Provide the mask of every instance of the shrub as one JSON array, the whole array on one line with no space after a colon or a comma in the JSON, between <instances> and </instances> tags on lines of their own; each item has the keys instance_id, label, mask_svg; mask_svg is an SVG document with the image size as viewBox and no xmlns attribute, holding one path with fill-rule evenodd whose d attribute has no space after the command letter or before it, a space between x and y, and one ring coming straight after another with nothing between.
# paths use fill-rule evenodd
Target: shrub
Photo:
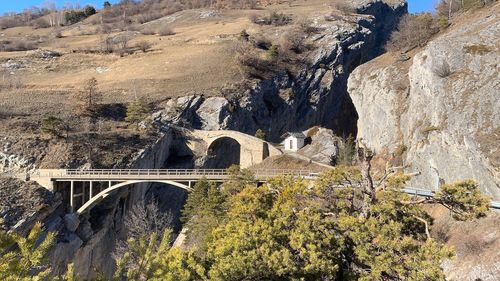
<instances>
[{"instance_id":1,"label":"shrub","mask_svg":"<svg viewBox=\"0 0 500 281\"><path fill-rule=\"evenodd\" d=\"M261 17L256 14L251 15L250 20L254 23L261 25L268 25L281 26L286 25L292 22L292 18L290 16L286 15L283 13L279 13L275 11L271 11L268 16L263 16Z\"/></svg>"},{"instance_id":2,"label":"shrub","mask_svg":"<svg viewBox=\"0 0 500 281\"><path fill-rule=\"evenodd\" d=\"M255 137L260 138L258 139L264 140L266 139L266 135L264 131L263 130L259 128L255 133Z\"/></svg>"},{"instance_id":3,"label":"shrub","mask_svg":"<svg viewBox=\"0 0 500 281\"><path fill-rule=\"evenodd\" d=\"M46 28L50 27L50 25L48 21L46 19L42 18L38 18L32 22L32 26L36 29L42 28Z\"/></svg>"},{"instance_id":4,"label":"shrub","mask_svg":"<svg viewBox=\"0 0 500 281\"><path fill-rule=\"evenodd\" d=\"M141 41L140 41L136 43L136 47L145 53L146 52L152 48L152 43L149 42L145 40Z\"/></svg>"},{"instance_id":5,"label":"shrub","mask_svg":"<svg viewBox=\"0 0 500 281\"><path fill-rule=\"evenodd\" d=\"M437 20L441 29L443 29L447 28L450 24L448 18L449 17L443 16L439 16Z\"/></svg>"},{"instance_id":6,"label":"shrub","mask_svg":"<svg viewBox=\"0 0 500 281\"><path fill-rule=\"evenodd\" d=\"M251 77L262 78L268 78L269 74L273 72L273 63L261 58L260 54L257 51L250 43L246 42L237 42L233 47L234 57L242 72L246 75Z\"/></svg>"},{"instance_id":7,"label":"shrub","mask_svg":"<svg viewBox=\"0 0 500 281\"><path fill-rule=\"evenodd\" d=\"M147 118L150 111L150 106L144 101L140 100L136 100L128 105L127 107L127 111L125 121L133 125L135 124L137 130L139 128L139 124Z\"/></svg>"},{"instance_id":8,"label":"shrub","mask_svg":"<svg viewBox=\"0 0 500 281\"><path fill-rule=\"evenodd\" d=\"M298 20L296 24L298 30L303 33L310 34L316 32L317 30L318 29L313 26L313 22L309 19L305 18L302 18Z\"/></svg>"},{"instance_id":9,"label":"shrub","mask_svg":"<svg viewBox=\"0 0 500 281\"><path fill-rule=\"evenodd\" d=\"M93 6L87 5L84 9L84 11L83 11L86 17L88 17L92 15L96 14L96 10Z\"/></svg>"},{"instance_id":10,"label":"shrub","mask_svg":"<svg viewBox=\"0 0 500 281\"><path fill-rule=\"evenodd\" d=\"M278 58L279 54L279 48L278 46L273 44L269 49L267 52L268 59L269 58L273 60Z\"/></svg>"},{"instance_id":11,"label":"shrub","mask_svg":"<svg viewBox=\"0 0 500 281\"><path fill-rule=\"evenodd\" d=\"M165 25L163 26L161 26L158 30L158 35L163 36L165 36L174 35L175 33L169 26Z\"/></svg>"},{"instance_id":12,"label":"shrub","mask_svg":"<svg viewBox=\"0 0 500 281\"><path fill-rule=\"evenodd\" d=\"M0 29L5 29L14 27L21 26L25 24L20 17L16 16L6 16L4 17L0 17Z\"/></svg>"},{"instance_id":13,"label":"shrub","mask_svg":"<svg viewBox=\"0 0 500 281\"><path fill-rule=\"evenodd\" d=\"M45 133L49 134L53 136L60 136L60 134L62 127L62 120L59 118L52 116L48 116L42 120L40 130L44 133Z\"/></svg>"},{"instance_id":14,"label":"shrub","mask_svg":"<svg viewBox=\"0 0 500 281\"><path fill-rule=\"evenodd\" d=\"M439 127L435 126L429 126L425 127L422 131L422 133L426 134L430 134L428 133L435 131L439 131L440 129Z\"/></svg>"},{"instance_id":15,"label":"shrub","mask_svg":"<svg viewBox=\"0 0 500 281\"><path fill-rule=\"evenodd\" d=\"M241 31L239 35L239 40L245 41L249 41L249 38L250 36L245 29Z\"/></svg>"},{"instance_id":16,"label":"shrub","mask_svg":"<svg viewBox=\"0 0 500 281\"><path fill-rule=\"evenodd\" d=\"M296 29L292 30L290 30L282 35L280 39L280 45L283 50L291 50L295 52L296 53L300 53L305 49L303 33Z\"/></svg>"},{"instance_id":17,"label":"shrub","mask_svg":"<svg viewBox=\"0 0 500 281\"><path fill-rule=\"evenodd\" d=\"M432 71L438 76L442 78L444 78L450 75L451 73L451 71L450 66L446 60L442 60L442 61L436 63L433 68Z\"/></svg>"},{"instance_id":18,"label":"shrub","mask_svg":"<svg viewBox=\"0 0 500 281\"><path fill-rule=\"evenodd\" d=\"M266 37L260 34L257 35L257 36L253 38L253 42L254 46L260 49L267 50L272 46L272 42Z\"/></svg>"},{"instance_id":19,"label":"shrub","mask_svg":"<svg viewBox=\"0 0 500 281\"><path fill-rule=\"evenodd\" d=\"M422 13L424 14L412 15L405 15L401 20L396 30L392 33L388 42L386 45L386 50L394 52L406 52L416 47L421 46L427 43L431 36L438 32L439 28L434 23L434 19L430 13Z\"/></svg>"},{"instance_id":20,"label":"shrub","mask_svg":"<svg viewBox=\"0 0 500 281\"><path fill-rule=\"evenodd\" d=\"M79 11L73 10L65 13L65 21L70 25L74 24L83 20L87 17L84 11Z\"/></svg>"},{"instance_id":21,"label":"shrub","mask_svg":"<svg viewBox=\"0 0 500 281\"><path fill-rule=\"evenodd\" d=\"M36 49L36 43L31 41L28 41L24 39L15 39L13 40L0 42L0 50L3 51L9 52L20 51L24 51Z\"/></svg>"},{"instance_id":22,"label":"shrub","mask_svg":"<svg viewBox=\"0 0 500 281\"><path fill-rule=\"evenodd\" d=\"M119 54L120 56L124 56L126 54L134 53L133 52L129 46L129 42L131 38L131 34L127 33L129 32L125 32L113 38L112 41L116 46L117 44L117 48L113 48L115 52Z\"/></svg>"},{"instance_id":23,"label":"shrub","mask_svg":"<svg viewBox=\"0 0 500 281\"><path fill-rule=\"evenodd\" d=\"M152 11L150 12L144 13L140 15L139 14L138 21L141 25L142 24L155 20L164 16L163 15L160 11Z\"/></svg>"},{"instance_id":24,"label":"shrub","mask_svg":"<svg viewBox=\"0 0 500 281\"><path fill-rule=\"evenodd\" d=\"M331 163L333 166L340 165L344 165L351 166L355 160L356 150L356 146L354 137L350 134L349 137L343 139L342 143L339 145L338 149L338 153L332 157Z\"/></svg>"},{"instance_id":25,"label":"shrub","mask_svg":"<svg viewBox=\"0 0 500 281\"><path fill-rule=\"evenodd\" d=\"M150 27L148 26L146 27L144 27L140 32L141 34L146 35L155 35L156 33L156 31Z\"/></svg>"},{"instance_id":26,"label":"shrub","mask_svg":"<svg viewBox=\"0 0 500 281\"><path fill-rule=\"evenodd\" d=\"M307 135L305 136L309 137L312 137L316 135L319 131L320 126L319 128L319 126L315 126L311 128L307 131Z\"/></svg>"}]
</instances>

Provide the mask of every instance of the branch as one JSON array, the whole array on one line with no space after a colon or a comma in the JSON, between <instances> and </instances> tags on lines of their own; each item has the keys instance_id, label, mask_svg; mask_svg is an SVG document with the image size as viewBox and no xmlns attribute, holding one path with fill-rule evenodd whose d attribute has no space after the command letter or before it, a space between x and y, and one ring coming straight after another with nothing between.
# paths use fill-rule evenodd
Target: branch
<instances>
[{"instance_id":1,"label":"branch","mask_svg":"<svg viewBox=\"0 0 500 281\"><path fill-rule=\"evenodd\" d=\"M427 239L431 239L431 238L428 226L428 222L424 219L415 215L412 216L414 217L418 220L424 223L425 225L425 231L427 238Z\"/></svg>"},{"instance_id":2,"label":"branch","mask_svg":"<svg viewBox=\"0 0 500 281\"><path fill-rule=\"evenodd\" d=\"M429 203L435 201L432 199L426 198L422 198L422 199L415 201L405 201L407 200L400 201L401 204L406 205L412 205L425 203Z\"/></svg>"}]
</instances>

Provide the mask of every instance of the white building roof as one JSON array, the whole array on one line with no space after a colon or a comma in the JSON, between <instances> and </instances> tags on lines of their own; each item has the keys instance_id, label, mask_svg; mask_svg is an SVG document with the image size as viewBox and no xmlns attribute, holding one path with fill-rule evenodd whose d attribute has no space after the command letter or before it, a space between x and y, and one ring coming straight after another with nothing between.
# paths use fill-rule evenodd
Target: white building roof
<instances>
[{"instance_id":1,"label":"white building roof","mask_svg":"<svg viewBox=\"0 0 500 281\"><path fill-rule=\"evenodd\" d=\"M280 137L283 139L290 137L293 137L299 139L304 139L307 137L301 132L288 132L284 134Z\"/></svg>"}]
</instances>

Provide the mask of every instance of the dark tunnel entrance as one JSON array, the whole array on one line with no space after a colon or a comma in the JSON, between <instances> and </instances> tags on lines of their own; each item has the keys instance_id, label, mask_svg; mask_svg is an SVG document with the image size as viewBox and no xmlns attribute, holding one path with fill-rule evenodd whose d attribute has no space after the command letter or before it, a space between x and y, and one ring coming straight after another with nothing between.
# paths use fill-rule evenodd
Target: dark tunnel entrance
<instances>
[{"instance_id":1,"label":"dark tunnel entrance","mask_svg":"<svg viewBox=\"0 0 500 281\"><path fill-rule=\"evenodd\" d=\"M205 161L203 166L204 168L221 169L225 169L235 164L238 165L240 164L241 155L241 146L235 139L228 137L222 137L212 142L208 149L207 153L207 157Z\"/></svg>"}]
</instances>

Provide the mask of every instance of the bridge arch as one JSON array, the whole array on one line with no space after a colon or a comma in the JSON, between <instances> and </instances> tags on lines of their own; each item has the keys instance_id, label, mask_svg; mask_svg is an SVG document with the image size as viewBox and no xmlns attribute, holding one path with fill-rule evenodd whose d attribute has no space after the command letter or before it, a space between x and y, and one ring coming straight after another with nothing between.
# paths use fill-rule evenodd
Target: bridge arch
<instances>
[{"instance_id":1,"label":"bridge arch","mask_svg":"<svg viewBox=\"0 0 500 281\"><path fill-rule=\"evenodd\" d=\"M95 204L102 200L112 192L126 186L141 183L161 183L171 185L190 191L193 189L189 186L175 181L165 180L130 180L121 182L111 186L103 190L91 198L90 200L86 202L77 210L77 214L81 214L85 212L91 208Z\"/></svg>"},{"instance_id":2,"label":"bridge arch","mask_svg":"<svg viewBox=\"0 0 500 281\"><path fill-rule=\"evenodd\" d=\"M209 150L215 142L222 138L229 138L233 139L240 144L240 167L247 168L253 165L261 163L266 158L270 156L280 155L283 153L271 144L261 139L241 132L229 130L208 131L202 130L192 130L182 129L186 136L192 137L188 145L194 150L196 150L197 144L200 140L204 142L205 146L205 155L209 154Z\"/></svg>"},{"instance_id":3,"label":"bridge arch","mask_svg":"<svg viewBox=\"0 0 500 281\"><path fill-rule=\"evenodd\" d=\"M235 138L227 136L222 136L212 140L211 142L207 144L207 148L205 166L215 169L224 169L228 168L233 164L240 165L241 163L242 152L244 153L242 145Z\"/></svg>"}]
</instances>

